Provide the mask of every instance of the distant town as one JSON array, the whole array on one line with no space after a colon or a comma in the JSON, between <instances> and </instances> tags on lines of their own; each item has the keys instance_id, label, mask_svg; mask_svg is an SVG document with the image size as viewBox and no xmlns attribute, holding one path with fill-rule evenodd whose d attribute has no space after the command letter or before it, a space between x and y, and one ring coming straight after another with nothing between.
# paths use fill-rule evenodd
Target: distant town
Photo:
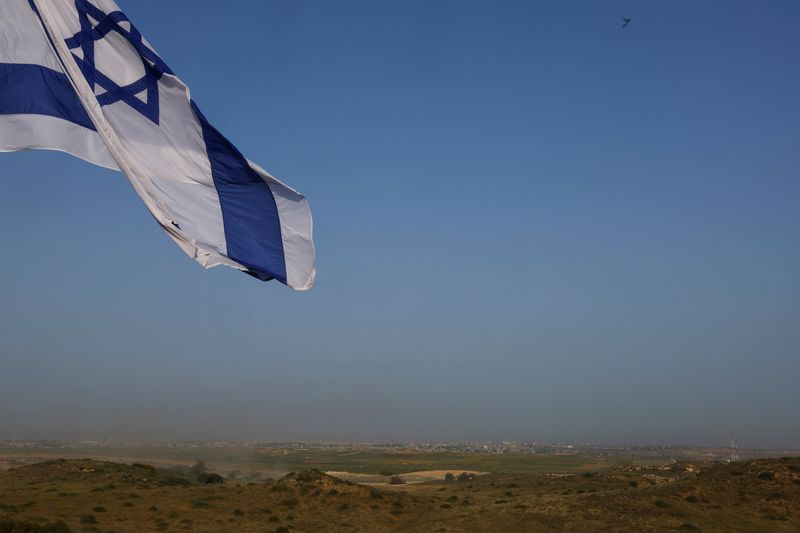
<instances>
[{"instance_id":1,"label":"distant town","mask_svg":"<svg viewBox=\"0 0 800 533\"><path fill-rule=\"evenodd\" d=\"M779 457L800 454L797 450L779 449L741 449L735 445L727 447L708 447L684 445L668 446L631 445L627 446L570 443L524 442L513 441L443 442L319 441L277 441L261 440L239 441L197 439L182 441L65 440L48 439L0 439L0 449L10 450L47 451L136 448L203 449L222 449L279 450L300 451L304 450L351 451L385 453L448 453L498 455L511 454L541 454L576 455L594 457L627 457L669 459L680 461L726 462L761 457Z\"/></svg>"}]
</instances>

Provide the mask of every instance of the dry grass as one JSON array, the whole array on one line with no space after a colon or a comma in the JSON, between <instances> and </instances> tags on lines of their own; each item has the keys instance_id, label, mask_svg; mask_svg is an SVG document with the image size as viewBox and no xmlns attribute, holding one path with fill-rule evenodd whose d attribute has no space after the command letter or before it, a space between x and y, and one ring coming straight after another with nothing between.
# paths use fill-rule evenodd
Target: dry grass
<instances>
[{"instance_id":1,"label":"dry grass","mask_svg":"<svg viewBox=\"0 0 800 533\"><path fill-rule=\"evenodd\" d=\"M52 461L0 472L0 516L42 525L60 519L73 531L124 532L174 531L215 532L324 531L418 531L423 532L568 530L573 531L664 531L687 530L718 531L797 531L800 520L800 459L773 460L701 467L681 463L664 470L642 470L620 467L600 472L560 475L538 473L490 474L462 481L436 482L375 488L346 482L315 471L306 471L259 484L227 481L221 485L202 485L145 465L136 466L89 460Z\"/></svg>"}]
</instances>

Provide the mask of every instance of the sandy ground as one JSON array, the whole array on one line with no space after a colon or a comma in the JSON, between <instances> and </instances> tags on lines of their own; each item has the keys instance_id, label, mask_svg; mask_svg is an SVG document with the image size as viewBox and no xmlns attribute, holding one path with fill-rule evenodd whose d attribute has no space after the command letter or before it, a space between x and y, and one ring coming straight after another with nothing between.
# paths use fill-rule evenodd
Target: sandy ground
<instances>
[{"instance_id":1,"label":"sandy ground","mask_svg":"<svg viewBox=\"0 0 800 533\"><path fill-rule=\"evenodd\" d=\"M487 472L468 470L425 470L400 474L398 476L408 484L420 483L434 481L441 481L449 473L456 477L463 473L470 474L477 476L486 474ZM354 473L341 471L329 471L325 474L345 480L366 485L374 486L389 485L390 476L386 476Z\"/></svg>"}]
</instances>

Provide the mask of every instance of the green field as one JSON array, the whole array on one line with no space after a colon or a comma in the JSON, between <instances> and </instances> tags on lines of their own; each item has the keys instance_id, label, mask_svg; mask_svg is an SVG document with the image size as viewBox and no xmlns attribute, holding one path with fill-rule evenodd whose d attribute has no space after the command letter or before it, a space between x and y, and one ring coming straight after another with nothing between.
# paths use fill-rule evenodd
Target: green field
<instances>
[{"instance_id":1,"label":"green field","mask_svg":"<svg viewBox=\"0 0 800 533\"><path fill-rule=\"evenodd\" d=\"M210 468L223 474L236 470L243 477L253 474L270 477L311 468L323 471L344 471L362 474L377 474L383 471L402 473L424 470L470 470L486 472L523 473L564 473L602 470L630 462L630 458L605 458L574 455L542 454L504 454L500 455L455 453L382 452L355 450L338 451L314 449L304 450L288 449L216 448L125 447L108 448L89 447L49 450L38 450L0 449L0 460L5 458L11 466L58 458L90 458L128 462L143 462L166 468L190 467L196 460L204 460Z\"/></svg>"}]
</instances>

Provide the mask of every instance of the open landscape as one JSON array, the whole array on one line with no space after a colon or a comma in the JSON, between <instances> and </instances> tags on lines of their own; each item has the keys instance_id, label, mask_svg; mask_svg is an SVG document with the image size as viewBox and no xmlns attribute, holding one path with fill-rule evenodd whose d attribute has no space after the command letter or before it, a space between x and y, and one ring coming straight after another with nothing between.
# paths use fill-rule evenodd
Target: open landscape
<instances>
[{"instance_id":1,"label":"open landscape","mask_svg":"<svg viewBox=\"0 0 800 533\"><path fill-rule=\"evenodd\" d=\"M0 0L0 533L412 533L667 532L800 533L800 49L800 0L566 1L166 0Z\"/></svg>"},{"instance_id":2,"label":"open landscape","mask_svg":"<svg viewBox=\"0 0 800 533\"><path fill-rule=\"evenodd\" d=\"M36 462L44 453L19 453L13 461L29 463L0 471L0 532L66 532L71 531L128 532L163 531L237 532L338 531L429 531L433 532L488 531L600 530L677 531L797 531L800 518L800 456L718 463L664 459L550 454L477 454L324 450L252 450L248 457L240 450L204 448L193 452L210 460L189 459L190 450L167 448L156 460L128 463L105 459L59 458ZM292 471L273 478L260 472L279 471L277 460ZM229 472L213 473L211 465L239 466ZM2 456L11 461L7 448ZM109 455L121 455L116 448Z\"/></svg>"}]
</instances>

